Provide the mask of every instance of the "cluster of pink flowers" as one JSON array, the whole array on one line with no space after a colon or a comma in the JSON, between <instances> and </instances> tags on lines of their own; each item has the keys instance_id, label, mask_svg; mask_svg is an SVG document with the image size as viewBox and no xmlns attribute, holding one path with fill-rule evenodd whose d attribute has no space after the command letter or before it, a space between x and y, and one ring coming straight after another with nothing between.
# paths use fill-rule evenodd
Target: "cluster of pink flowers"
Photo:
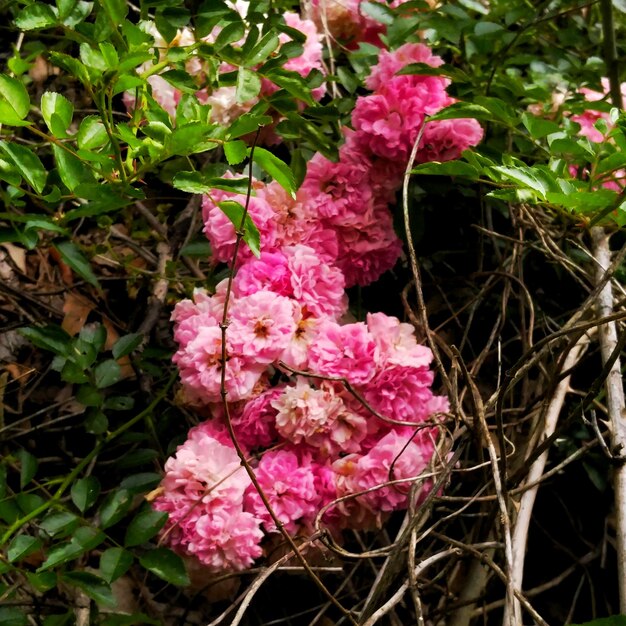
<instances>
[{"instance_id":1,"label":"cluster of pink flowers","mask_svg":"<svg viewBox=\"0 0 626 626\"><path fill-rule=\"evenodd\" d=\"M313 249L320 259L335 266L344 274L346 287L370 284L395 265L402 252L401 243L394 231L390 204L394 202L414 143L422 134L416 162L441 161L458 158L464 150L477 144L482 138L483 130L474 119L460 119L426 122L426 118L454 102L445 90L451 81L440 76L396 75L399 70L411 63L426 63L436 68L444 62L423 44L408 43L393 51L381 50L378 62L366 80L366 86L374 93L358 98L352 117L353 129L345 129L346 140L339 150L339 161L333 162L318 153L309 162L305 179L294 200L281 191L277 183L255 183L255 195L249 206L250 215L260 232L263 252L261 262L265 263L265 255L299 241ZM205 232L211 243L215 260L225 262L231 260L235 239L234 228L218 206L219 201L235 197L231 192L217 192L204 198L203 209ZM252 255L247 251L242 257L246 262Z\"/></svg>"},{"instance_id":2,"label":"cluster of pink flowers","mask_svg":"<svg viewBox=\"0 0 626 626\"><path fill-rule=\"evenodd\" d=\"M213 570L248 568L261 554L264 542L278 531L276 521L291 535L310 534L318 518L334 535L346 528L376 528L391 512L407 507L411 485L419 479L418 497L425 497L431 485L425 473L435 454L440 431L439 416L448 410L447 398L433 394L432 352L418 343L412 326L382 313L368 313L365 322L348 320L346 287L369 284L393 267L401 253L401 243L393 229L391 209L415 140L423 132L417 160L452 159L481 139L483 130L473 119L425 123L427 117L453 102L446 92L449 81L440 77L395 75L407 63L420 62L436 67L443 61L422 44L406 44L394 52L383 50L365 85L373 93L359 98L336 163L317 153L310 161L302 186L293 198L276 183L254 181L248 211L260 233L261 253L258 259L244 246L236 259L225 328L222 322L229 281L218 283L214 295L197 289L192 299L178 303L173 314L178 350L175 355L187 401L211 415L208 421L195 428L166 465L166 475L154 507L170 514L162 536L175 549ZM219 207L221 201L243 196L216 190L202 199L203 219L215 262L233 262L236 239L235 228ZM274 514L273 518L240 462L227 432L229 424Z\"/></svg>"},{"instance_id":3,"label":"cluster of pink flowers","mask_svg":"<svg viewBox=\"0 0 626 626\"><path fill-rule=\"evenodd\" d=\"M263 538L277 532L275 523L240 462L226 430L227 417L220 396L221 367L225 367L229 415L236 439L252 465L258 481L278 520L291 535L310 533L321 510L327 507L322 518L327 529L336 534L344 528L377 528L391 511L406 508L410 485L425 472L435 453L439 429L431 418L448 410L447 398L432 394L431 350L417 343L412 326L381 313L368 314L366 322L338 323L337 314L305 317L308 306L292 296L280 295L263 286L252 295L235 297L228 323L226 364L222 361L220 330L217 318L224 304L221 289L212 297L198 290L193 301L181 301L175 308L176 340L182 345L175 358L190 401L206 406L212 417L192 430L187 440L167 462L159 496L153 501L156 509L170 513L162 535L172 548L214 570L248 568L262 553ZM282 364L291 361L304 373L294 375ZM336 293L323 294L328 303L336 303ZM430 484L424 480L420 497L427 495ZM350 392L341 381L350 382Z\"/></svg>"}]
</instances>

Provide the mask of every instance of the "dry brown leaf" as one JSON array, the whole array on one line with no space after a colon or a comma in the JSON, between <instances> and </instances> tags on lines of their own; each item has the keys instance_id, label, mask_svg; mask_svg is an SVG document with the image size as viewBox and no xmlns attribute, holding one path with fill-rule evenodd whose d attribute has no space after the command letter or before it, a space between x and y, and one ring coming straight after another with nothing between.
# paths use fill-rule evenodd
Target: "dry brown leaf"
<instances>
[{"instance_id":1,"label":"dry brown leaf","mask_svg":"<svg viewBox=\"0 0 626 626\"><path fill-rule=\"evenodd\" d=\"M22 273L26 274L26 251L21 247L9 242L4 242L6 243L0 244L6 250L14 264L15 264Z\"/></svg>"},{"instance_id":2,"label":"dry brown leaf","mask_svg":"<svg viewBox=\"0 0 626 626\"><path fill-rule=\"evenodd\" d=\"M89 314L94 308L94 304L83 296L75 292L66 292L65 299L63 308L64 316L61 327L71 336L76 335L84 326Z\"/></svg>"}]
</instances>

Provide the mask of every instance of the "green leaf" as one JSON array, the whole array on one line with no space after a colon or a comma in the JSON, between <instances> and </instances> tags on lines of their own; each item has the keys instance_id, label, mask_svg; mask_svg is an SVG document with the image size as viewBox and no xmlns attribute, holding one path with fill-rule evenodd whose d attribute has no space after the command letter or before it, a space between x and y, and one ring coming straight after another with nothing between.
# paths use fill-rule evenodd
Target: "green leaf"
<instances>
[{"instance_id":1,"label":"green leaf","mask_svg":"<svg viewBox=\"0 0 626 626\"><path fill-rule=\"evenodd\" d=\"M251 113L247 113L236 119L231 125L228 130L228 137L234 139L255 132L259 128L272 123L272 118L268 116L255 114Z\"/></svg>"},{"instance_id":2,"label":"green leaf","mask_svg":"<svg viewBox=\"0 0 626 626\"><path fill-rule=\"evenodd\" d=\"M72 485L71 492L71 496L72 500L78 509L83 513L93 505L97 499L100 492L100 486L99 481L94 477L90 476L78 480Z\"/></svg>"},{"instance_id":3,"label":"green leaf","mask_svg":"<svg viewBox=\"0 0 626 626\"><path fill-rule=\"evenodd\" d=\"M113 607L117 604L110 586L105 580L89 572L78 571L64 573L61 577L63 581L80 589L88 596L94 600L99 604L111 607Z\"/></svg>"},{"instance_id":4,"label":"green leaf","mask_svg":"<svg viewBox=\"0 0 626 626\"><path fill-rule=\"evenodd\" d=\"M144 335L140 333L130 333L119 338L113 346L112 351L113 356L116 360L133 352L143 341Z\"/></svg>"},{"instance_id":5,"label":"green leaf","mask_svg":"<svg viewBox=\"0 0 626 626\"><path fill-rule=\"evenodd\" d=\"M104 397L102 393L90 385L81 385L76 393L76 400L80 403L87 407L93 406L97 407L102 405Z\"/></svg>"},{"instance_id":6,"label":"green leaf","mask_svg":"<svg viewBox=\"0 0 626 626\"><path fill-rule=\"evenodd\" d=\"M267 73L266 77L293 96L298 99L310 105L314 105L315 101L311 95L310 90L306 82L300 75L295 72L282 69L274 69Z\"/></svg>"},{"instance_id":7,"label":"green leaf","mask_svg":"<svg viewBox=\"0 0 626 626\"><path fill-rule=\"evenodd\" d=\"M215 50L219 51L227 45L235 42L243 38L245 34L245 28L243 22L240 20L230 22L230 23L223 27L216 38L214 44Z\"/></svg>"},{"instance_id":8,"label":"green leaf","mask_svg":"<svg viewBox=\"0 0 626 626\"><path fill-rule=\"evenodd\" d=\"M56 137L61 138L66 138L68 129L72 121L74 109L72 103L59 93L53 92L45 92L41 99L41 110L45 121L52 134Z\"/></svg>"},{"instance_id":9,"label":"green leaf","mask_svg":"<svg viewBox=\"0 0 626 626\"><path fill-rule=\"evenodd\" d=\"M113 23L117 26L121 24L128 12L128 6L126 0L98 0L98 2L103 8Z\"/></svg>"},{"instance_id":10,"label":"green leaf","mask_svg":"<svg viewBox=\"0 0 626 626\"><path fill-rule=\"evenodd\" d=\"M246 213L243 228L243 241L247 244L254 255L258 258L260 257L260 234L256 226L248 213ZM238 202L234 201L222 201L217 204L220 208L233 224L236 231L240 228L245 211L245 207Z\"/></svg>"},{"instance_id":11,"label":"green leaf","mask_svg":"<svg viewBox=\"0 0 626 626\"><path fill-rule=\"evenodd\" d=\"M100 564L99 568L103 579L109 583L113 582L128 571L133 562L133 558L132 554L120 547L114 547L108 549L103 552L100 558Z\"/></svg>"},{"instance_id":12,"label":"green leaf","mask_svg":"<svg viewBox=\"0 0 626 626\"><path fill-rule=\"evenodd\" d=\"M522 116L522 121L531 136L535 139L540 139L558 131L562 128L555 122L538 117L529 113L524 113Z\"/></svg>"},{"instance_id":13,"label":"green leaf","mask_svg":"<svg viewBox=\"0 0 626 626\"><path fill-rule=\"evenodd\" d=\"M192 123L176 128L167 138L166 146L170 154L184 156L204 152L216 148L221 142L217 137L213 139L213 134L219 133L219 129L214 125L199 123Z\"/></svg>"},{"instance_id":14,"label":"green leaf","mask_svg":"<svg viewBox=\"0 0 626 626\"><path fill-rule=\"evenodd\" d=\"M266 149L257 147L253 150L248 148L248 155L252 154L253 161L258 165L283 187L291 196L295 198L296 185L293 173L287 164Z\"/></svg>"},{"instance_id":15,"label":"green leaf","mask_svg":"<svg viewBox=\"0 0 626 626\"><path fill-rule=\"evenodd\" d=\"M189 94L195 94L198 90L198 86L194 81L190 74L183 70L172 69L158 75L180 91Z\"/></svg>"},{"instance_id":16,"label":"green leaf","mask_svg":"<svg viewBox=\"0 0 626 626\"><path fill-rule=\"evenodd\" d=\"M244 161L247 155L247 146L245 142L240 140L231 141L224 144L224 152L227 160L230 165L236 165Z\"/></svg>"},{"instance_id":17,"label":"green leaf","mask_svg":"<svg viewBox=\"0 0 626 626\"><path fill-rule=\"evenodd\" d=\"M18 458L20 462L20 488L22 489L31 482L37 472L38 464L36 457L35 457L24 449L20 449L17 453Z\"/></svg>"},{"instance_id":18,"label":"green leaf","mask_svg":"<svg viewBox=\"0 0 626 626\"><path fill-rule=\"evenodd\" d=\"M67 241L63 241L53 245L61 256L64 262L82 278L95 287L100 288L99 282L92 270L89 262L77 246L73 242Z\"/></svg>"},{"instance_id":19,"label":"green leaf","mask_svg":"<svg viewBox=\"0 0 626 626\"><path fill-rule=\"evenodd\" d=\"M247 66L254 66L264 62L278 47L280 43L278 36L272 30L262 37L262 38L246 56L244 61Z\"/></svg>"},{"instance_id":20,"label":"green leaf","mask_svg":"<svg viewBox=\"0 0 626 626\"><path fill-rule=\"evenodd\" d=\"M491 168L495 171L501 174L504 179L517 183L534 191L544 200L546 199L546 193L550 190L546 187L545 183L538 178L531 168L527 167L517 167L519 168L501 166L498 166Z\"/></svg>"},{"instance_id":21,"label":"green leaf","mask_svg":"<svg viewBox=\"0 0 626 626\"><path fill-rule=\"evenodd\" d=\"M40 593L44 593L55 587L57 583L57 577L55 573L50 571L38 573L26 572L26 575L30 584Z\"/></svg>"},{"instance_id":22,"label":"green leaf","mask_svg":"<svg viewBox=\"0 0 626 626\"><path fill-rule=\"evenodd\" d=\"M395 18L393 11L387 6L381 3L365 1L359 5L359 10L373 18L378 22L384 24L389 25L393 23Z\"/></svg>"},{"instance_id":23,"label":"green leaf","mask_svg":"<svg viewBox=\"0 0 626 626\"><path fill-rule=\"evenodd\" d=\"M134 494L139 493L145 493L150 490L155 488L160 483L162 478L161 475L151 472L142 472L144 473L134 474L123 479L120 486Z\"/></svg>"},{"instance_id":24,"label":"green leaf","mask_svg":"<svg viewBox=\"0 0 626 626\"><path fill-rule=\"evenodd\" d=\"M53 26L57 23L57 18L52 8L48 5L37 2L27 6L19 12L15 20L15 24L18 29L26 31L31 30L45 28Z\"/></svg>"},{"instance_id":25,"label":"green leaf","mask_svg":"<svg viewBox=\"0 0 626 626\"><path fill-rule=\"evenodd\" d=\"M165 581L178 586L186 586L190 584L189 578L186 572L184 564L181 558L170 550L166 548L157 548L148 552L140 558L140 564L145 568Z\"/></svg>"},{"instance_id":26,"label":"green leaf","mask_svg":"<svg viewBox=\"0 0 626 626\"><path fill-rule=\"evenodd\" d=\"M95 384L98 389L102 389L112 385L121 380L121 368L115 359L110 359L99 364L94 370Z\"/></svg>"},{"instance_id":27,"label":"green leaf","mask_svg":"<svg viewBox=\"0 0 626 626\"><path fill-rule=\"evenodd\" d=\"M148 507L142 510L133 518L128 527L125 535L124 544L127 547L137 546L145 543L157 534L160 529L164 526L167 520L168 514L165 512L156 511Z\"/></svg>"},{"instance_id":28,"label":"green leaf","mask_svg":"<svg viewBox=\"0 0 626 626\"><path fill-rule=\"evenodd\" d=\"M31 623L26 614L16 607L5 606L5 607L0 606L0 623L3 626L30 626Z\"/></svg>"},{"instance_id":29,"label":"green leaf","mask_svg":"<svg viewBox=\"0 0 626 626\"><path fill-rule=\"evenodd\" d=\"M89 185L95 183L95 179L91 170L85 163L65 149L60 147L59 145L53 144L52 148L61 180L70 191L77 192L80 185Z\"/></svg>"},{"instance_id":30,"label":"green leaf","mask_svg":"<svg viewBox=\"0 0 626 626\"><path fill-rule=\"evenodd\" d=\"M239 103L244 103L258 96L261 88L261 80L257 73L242 66L238 69L236 85L236 101Z\"/></svg>"},{"instance_id":31,"label":"green leaf","mask_svg":"<svg viewBox=\"0 0 626 626\"><path fill-rule=\"evenodd\" d=\"M80 519L75 514L68 512L57 512L46 516L43 521L39 523L39 527L52 537L59 535L60 536L64 536L74 531L80 522Z\"/></svg>"},{"instance_id":32,"label":"green leaf","mask_svg":"<svg viewBox=\"0 0 626 626\"><path fill-rule=\"evenodd\" d=\"M27 116L30 108L30 101L28 93L22 82L17 79L4 74L0 74L0 124L14 125L20 122Z\"/></svg>"},{"instance_id":33,"label":"green leaf","mask_svg":"<svg viewBox=\"0 0 626 626\"><path fill-rule=\"evenodd\" d=\"M134 406L134 399L129 396L109 396L104 403L103 408L113 411L124 411L131 410Z\"/></svg>"},{"instance_id":34,"label":"green leaf","mask_svg":"<svg viewBox=\"0 0 626 626\"><path fill-rule=\"evenodd\" d=\"M428 118L428 121L446 120L450 119L471 118L488 121L492 121L494 118L493 114L486 108L480 105L467 102L456 102L432 116Z\"/></svg>"},{"instance_id":35,"label":"green leaf","mask_svg":"<svg viewBox=\"0 0 626 626\"><path fill-rule=\"evenodd\" d=\"M44 571L77 558L81 555L93 549L105 540L105 534L95 528L85 527L81 527L76 530L70 541L53 547L48 553L47 559L41 566L38 571Z\"/></svg>"},{"instance_id":36,"label":"green leaf","mask_svg":"<svg viewBox=\"0 0 626 626\"><path fill-rule=\"evenodd\" d=\"M27 535L19 535L13 539L7 550L7 555L8 561L12 563L18 561L35 552L41 548L43 544L41 539Z\"/></svg>"},{"instance_id":37,"label":"green leaf","mask_svg":"<svg viewBox=\"0 0 626 626\"><path fill-rule=\"evenodd\" d=\"M41 194L45 186L47 178L47 172L38 156L30 149L24 146L9 142L1 141L0 148L9 158L17 168L21 175L36 192Z\"/></svg>"},{"instance_id":38,"label":"green leaf","mask_svg":"<svg viewBox=\"0 0 626 626\"><path fill-rule=\"evenodd\" d=\"M49 56L51 62L61 68L64 69L72 75L77 78L85 85L90 85L91 81L87 69L83 63L76 59L66 54L58 52L51 52Z\"/></svg>"},{"instance_id":39,"label":"green leaf","mask_svg":"<svg viewBox=\"0 0 626 626\"><path fill-rule=\"evenodd\" d=\"M100 524L101 529L105 529L115 524L123 518L129 510L132 503L132 498L130 492L125 489L117 489L109 494L101 505L99 510Z\"/></svg>"},{"instance_id":40,"label":"green leaf","mask_svg":"<svg viewBox=\"0 0 626 626\"><path fill-rule=\"evenodd\" d=\"M435 162L430 162L418 165L411 173L416 174L441 175L448 176L462 176L474 179L478 178L480 173L478 169L468 163L461 161L448 161L443 163Z\"/></svg>"}]
</instances>

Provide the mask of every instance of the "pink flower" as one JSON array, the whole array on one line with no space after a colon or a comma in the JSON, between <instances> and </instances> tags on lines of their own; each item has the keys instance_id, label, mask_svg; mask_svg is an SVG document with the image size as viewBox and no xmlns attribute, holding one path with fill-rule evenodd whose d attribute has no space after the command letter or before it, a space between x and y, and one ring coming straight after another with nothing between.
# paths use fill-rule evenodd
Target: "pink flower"
<instances>
[{"instance_id":1,"label":"pink flower","mask_svg":"<svg viewBox=\"0 0 626 626\"><path fill-rule=\"evenodd\" d=\"M289 344L281 356L280 360L288 366L297 370L307 370L308 366L310 346L316 339L320 322L319 318L311 317L306 317L299 320L297 328Z\"/></svg>"},{"instance_id":2,"label":"pink flower","mask_svg":"<svg viewBox=\"0 0 626 626\"><path fill-rule=\"evenodd\" d=\"M243 570L253 565L254 560L262 555L262 549L259 544L264 535L259 527L259 520L249 513L238 510L232 511L223 509L199 517L195 523L194 534L190 539L186 550L197 558L210 569L217 572L231 569L236 570Z\"/></svg>"},{"instance_id":3,"label":"pink flower","mask_svg":"<svg viewBox=\"0 0 626 626\"><path fill-rule=\"evenodd\" d=\"M326 321L321 326L316 340L310 347L309 365L312 372L329 376L344 378L354 384L364 384L370 381L375 373L379 355L377 345L364 323L360 322L349 324L342 326L334 322Z\"/></svg>"},{"instance_id":4,"label":"pink flower","mask_svg":"<svg viewBox=\"0 0 626 626\"><path fill-rule=\"evenodd\" d=\"M436 121L427 123L425 127L424 132L416 158L418 163L437 161L441 162L460 158L462 152L476 145L482 140L484 132L479 123L475 119L462 118L456 119Z\"/></svg>"},{"instance_id":5,"label":"pink flower","mask_svg":"<svg viewBox=\"0 0 626 626\"><path fill-rule=\"evenodd\" d=\"M365 80L366 87L372 91L376 91L380 89L390 80L394 77L399 70L410 64L417 63L427 64L432 67L440 67L444 62L442 58L433 54L430 48L423 44L419 43L407 43L393 51L381 50L379 55L378 64L372 67L370 74Z\"/></svg>"},{"instance_id":6,"label":"pink flower","mask_svg":"<svg viewBox=\"0 0 626 626\"><path fill-rule=\"evenodd\" d=\"M277 438L275 423L277 412L272 403L283 394L284 386L279 386L270 389L249 400L238 410L233 412L231 419L234 431L240 444L249 450L269 447Z\"/></svg>"},{"instance_id":7,"label":"pink flower","mask_svg":"<svg viewBox=\"0 0 626 626\"><path fill-rule=\"evenodd\" d=\"M225 433L211 422L205 422L190 431L188 439L165 464L165 476L161 484L162 492L152 504L156 510L168 512L169 516L161 535L171 547L179 552L193 556L213 571L228 569L240 570L250 566L262 553L259 543L263 535L259 527L259 520L249 513L243 513L243 498L250 481Z\"/></svg>"},{"instance_id":8,"label":"pink flower","mask_svg":"<svg viewBox=\"0 0 626 626\"><path fill-rule=\"evenodd\" d=\"M309 521L313 518L318 507L319 498L315 489L315 477L310 463L301 462L296 453L288 450L269 451L263 455L255 471L257 479L278 519L283 523L286 530L292 534L296 532L298 523ZM246 492L244 502L245 510L250 512L257 518L262 520L263 525L268 533L276 530L274 522L254 486L250 486Z\"/></svg>"},{"instance_id":9,"label":"pink flower","mask_svg":"<svg viewBox=\"0 0 626 626\"><path fill-rule=\"evenodd\" d=\"M195 337L185 344L181 345L173 358L173 362L178 366L182 383L203 399L206 404L221 401L222 351L222 332L218 325L200 326ZM265 365L250 360L248 356L233 349L233 331L227 333L225 387L229 401L236 401L250 396L255 385L265 370Z\"/></svg>"},{"instance_id":10,"label":"pink flower","mask_svg":"<svg viewBox=\"0 0 626 626\"><path fill-rule=\"evenodd\" d=\"M285 12L284 17L285 21L288 26L302 32L306 37L303 46L302 54L296 57L291 58L283 65L284 69L296 72L304 77L308 76L311 70L316 69L323 73L324 69L322 61L322 48L321 37L314 22L308 19L302 19L297 13L291 12ZM318 100L321 99L325 92L325 86L317 87L313 92L313 97ZM282 32L279 36L280 44L285 44L292 39L286 34Z\"/></svg>"},{"instance_id":11,"label":"pink flower","mask_svg":"<svg viewBox=\"0 0 626 626\"><path fill-rule=\"evenodd\" d=\"M335 264L344 272L347 287L358 285L364 286L370 284L379 278L385 272L392 269L402 254L402 244L393 229L392 216L388 209L384 207L380 207L367 214L362 216L357 224L348 223L343 227L338 227L337 232L339 244L339 253Z\"/></svg>"},{"instance_id":12,"label":"pink flower","mask_svg":"<svg viewBox=\"0 0 626 626\"><path fill-rule=\"evenodd\" d=\"M383 416L387 418L415 423L428 419L433 412L433 394L430 388L434 379L434 373L425 367L387 366L383 369L366 385L360 389L366 401Z\"/></svg>"},{"instance_id":13,"label":"pink flower","mask_svg":"<svg viewBox=\"0 0 626 626\"><path fill-rule=\"evenodd\" d=\"M288 259L282 251L263 251L260 258L250 258L238 269L233 284L233 293L239 297L249 295L261 290L267 290L283 296L293 297L293 288L291 282L291 271L288 264Z\"/></svg>"},{"instance_id":14,"label":"pink flower","mask_svg":"<svg viewBox=\"0 0 626 626\"><path fill-rule=\"evenodd\" d=\"M296 330L299 311L297 306L292 300L269 291L263 290L238 299L234 301L231 310L232 323L227 334L234 351L241 354L259 364L270 364L279 358L281 354L287 347Z\"/></svg>"},{"instance_id":15,"label":"pink flower","mask_svg":"<svg viewBox=\"0 0 626 626\"><path fill-rule=\"evenodd\" d=\"M362 146L366 147L375 155L389 159L399 159L405 162L424 122L426 115L434 114L452 102L445 92L446 81L440 77L406 76L397 76L390 80L374 95L358 98L352 116L353 127L357 132L357 139Z\"/></svg>"},{"instance_id":16,"label":"pink flower","mask_svg":"<svg viewBox=\"0 0 626 626\"><path fill-rule=\"evenodd\" d=\"M410 430L405 434L392 429L366 455L350 457L337 462L336 471L341 471L344 478L340 494L358 492L387 483L392 480L411 479L418 479L427 467L436 448L428 433L420 434L411 440ZM358 497L358 501L374 513L391 511L406 508L409 489L412 481L393 485L385 486Z\"/></svg>"},{"instance_id":17,"label":"pink flower","mask_svg":"<svg viewBox=\"0 0 626 626\"><path fill-rule=\"evenodd\" d=\"M380 313L368 313L366 318L369 331L373 336L380 352L381 362L383 367L388 364L418 368L427 368L431 363L433 356L430 349L417 343L414 327L410 324L400 322L397 318Z\"/></svg>"},{"instance_id":18,"label":"pink flower","mask_svg":"<svg viewBox=\"0 0 626 626\"><path fill-rule=\"evenodd\" d=\"M321 261L313 249L304 245L298 245L283 248L291 275L291 283L293 295L305 311L318 318L327 317L335 319L341 316L347 310L347 298L344 292L345 283L343 274L336 268Z\"/></svg>"},{"instance_id":19,"label":"pink flower","mask_svg":"<svg viewBox=\"0 0 626 626\"><path fill-rule=\"evenodd\" d=\"M311 211L322 218L336 218L340 221L345 214L359 214L365 212L373 200L373 194L369 183L370 161L364 159L360 162L355 159L348 160L344 158L337 162L333 162L318 153L308 163L306 176L301 189L306 198L306 202Z\"/></svg>"},{"instance_id":20,"label":"pink flower","mask_svg":"<svg viewBox=\"0 0 626 626\"><path fill-rule=\"evenodd\" d=\"M345 452L360 451L359 443L367 434L366 420L346 407L340 396L335 394L332 386L322 386L318 389L312 387L300 377L295 386L285 388L282 394L271 403L276 410L276 428L280 435L295 444L305 444L319 450L324 457Z\"/></svg>"}]
</instances>

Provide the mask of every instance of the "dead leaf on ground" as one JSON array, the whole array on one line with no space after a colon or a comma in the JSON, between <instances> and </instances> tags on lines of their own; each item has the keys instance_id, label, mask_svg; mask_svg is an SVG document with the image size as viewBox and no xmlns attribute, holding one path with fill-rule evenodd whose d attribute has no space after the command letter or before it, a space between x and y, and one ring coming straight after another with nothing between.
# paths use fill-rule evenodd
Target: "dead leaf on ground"
<instances>
[{"instance_id":1,"label":"dead leaf on ground","mask_svg":"<svg viewBox=\"0 0 626 626\"><path fill-rule=\"evenodd\" d=\"M63 310L64 316L61 327L71 336L76 335L85 325L88 315L94 308L94 304L86 298L78 293L74 292L66 292Z\"/></svg>"},{"instance_id":2,"label":"dead leaf on ground","mask_svg":"<svg viewBox=\"0 0 626 626\"><path fill-rule=\"evenodd\" d=\"M0 244L6 250L10 257L13 262L20 271L24 274L26 274L26 253L25 249L21 247L9 242L4 243Z\"/></svg>"}]
</instances>

